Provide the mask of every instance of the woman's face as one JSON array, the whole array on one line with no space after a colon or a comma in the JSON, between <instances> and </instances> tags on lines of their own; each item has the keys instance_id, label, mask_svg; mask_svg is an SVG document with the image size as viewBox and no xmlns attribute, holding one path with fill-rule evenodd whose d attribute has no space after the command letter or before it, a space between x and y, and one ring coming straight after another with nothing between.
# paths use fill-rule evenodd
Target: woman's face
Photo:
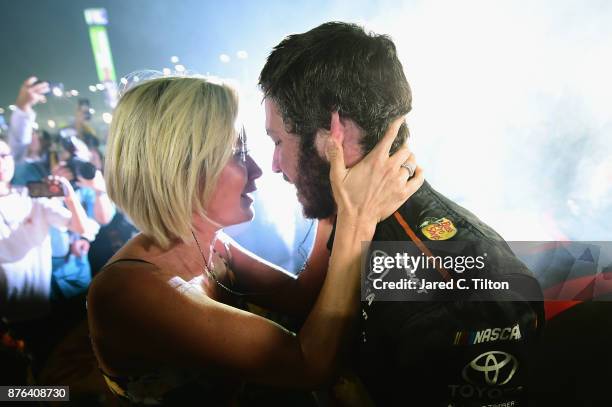
<instances>
[{"instance_id":1,"label":"woman's face","mask_svg":"<svg viewBox=\"0 0 612 407\"><path fill-rule=\"evenodd\" d=\"M255 180L262 175L262 171L248 153L246 141L246 133L242 130L235 146L233 155L222 171L219 177L216 188L212 195L209 205L206 209L207 215L210 219L222 225L226 226L250 221L255 216L251 207L253 200L248 194L256 190Z\"/></svg>"},{"instance_id":2,"label":"woman's face","mask_svg":"<svg viewBox=\"0 0 612 407\"><path fill-rule=\"evenodd\" d=\"M11 152L9 145L5 141L0 140L0 182L9 183L12 179L14 174L15 164Z\"/></svg>"}]
</instances>

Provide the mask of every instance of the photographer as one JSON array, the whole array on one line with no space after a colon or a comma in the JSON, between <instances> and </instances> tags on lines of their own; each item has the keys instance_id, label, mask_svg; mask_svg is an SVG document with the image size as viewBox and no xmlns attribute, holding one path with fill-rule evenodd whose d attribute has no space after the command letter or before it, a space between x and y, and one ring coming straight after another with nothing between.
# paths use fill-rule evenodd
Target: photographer
<instances>
[{"instance_id":1,"label":"photographer","mask_svg":"<svg viewBox=\"0 0 612 407\"><path fill-rule=\"evenodd\" d=\"M113 204L107 196L104 179L101 172L90 162L91 154L84 142L77 138L73 129L63 129L55 139L46 160L22 164L22 168L13 180L13 185L24 185L32 181L37 181L51 175L65 178L72 184L77 198L84 208L88 217L102 225L107 224L113 218L115 211ZM69 233L52 228L51 232L52 252L52 302L60 302L84 294L88 287L91 280L91 269L87 255L90 247L90 242L94 240L95 234L84 234Z\"/></svg>"},{"instance_id":2,"label":"photographer","mask_svg":"<svg viewBox=\"0 0 612 407\"><path fill-rule=\"evenodd\" d=\"M10 181L13 177L15 164L9 145L0 139L0 315L12 321L29 320L42 316L49 311L49 303L51 292L51 242L49 230L51 226L63 231L67 229L81 235L95 236L98 229L97 223L88 218L72 186L64 177L50 177L47 184L49 192L63 192L64 206L59 198L32 198L20 190L13 188Z\"/></svg>"}]
</instances>

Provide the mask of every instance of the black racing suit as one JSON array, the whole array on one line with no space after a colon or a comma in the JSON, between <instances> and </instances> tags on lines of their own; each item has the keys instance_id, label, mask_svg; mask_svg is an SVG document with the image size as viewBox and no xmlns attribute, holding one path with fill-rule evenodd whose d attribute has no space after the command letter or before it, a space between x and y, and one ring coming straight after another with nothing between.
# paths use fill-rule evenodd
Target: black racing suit
<instances>
[{"instance_id":1,"label":"black racing suit","mask_svg":"<svg viewBox=\"0 0 612 407\"><path fill-rule=\"evenodd\" d=\"M419 241L423 243L439 238L457 242L465 242L461 254L472 255L487 253L488 268L478 277L502 276L530 290L529 301L520 293L509 292L510 301L492 297L480 300L374 302L362 301L361 332L358 336L353 361L355 371L377 406L493 406L506 407L527 405L527 371L531 357L533 345L540 333L544 319L543 303L533 297L541 298L541 289L529 270L512 252L501 236L471 213L437 192L426 181L421 188L392 216L378 224L373 241ZM451 233L435 236L436 230L422 226L442 219L449 222ZM334 236L333 231L327 246L331 250Z\"/></svg>"}]
</instances>

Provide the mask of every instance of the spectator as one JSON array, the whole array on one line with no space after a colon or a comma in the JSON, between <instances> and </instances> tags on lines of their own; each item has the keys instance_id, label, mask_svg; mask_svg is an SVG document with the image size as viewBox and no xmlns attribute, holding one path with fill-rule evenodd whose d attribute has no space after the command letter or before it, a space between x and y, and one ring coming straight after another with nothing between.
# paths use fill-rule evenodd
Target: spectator
<instances>
[{"instance_id":1,"label":"spectator","mask_svg":"<svg viewBox=\"0 0 612 407\"><path fill-rule=\"evenodd\" d=\"M70 183L63 177L53 177L52 181L63 188L65 208L59 198L31 198L24 191L12 187L11 182L15 166L9 145L0 139L0 315L14 321L34 319L48 312L51 292L51 243L49 227L53 226L61 230L69 230L81 235L94 236L98 229L97 223L87 217Z\"/></svg>"},{"instance_id":2,"label":"spectator","mask_svg":"<svg viewBox=\"0 0 612 407\"><path fill-rule=\"evenodd\" d=\"M15 152L15 160L18 164L12 181L13 185L24 185L31 181L38 181L51 175L66 178L76 191L75 197L85 209L87 215L101 225L109 223L115 214L114 206L107 196L104 179L99 168L91 179L84 178L74 172L75 167L70 165L74 158L87 162L91 160L92 154L84 142L70 132L77 132L71 128L63 130L63 139L69 143L53 143L51 135L45 134L42 140L33 135L34 122L36 115L33 107L38 103L46 101L44 94L49 93L49 86L47 82L38 83L36 77L30 77L23 83L16 100L16 109L11 117L11 125L9 131L10 145ZM52 288L51 297L53 301L60 301L84 294L91 280L91 270L87 254L95 234L87 236L51 228L52 264ZM76 124L81 128L83 119L77 110ZM71 151L62 148L60 144L71 145ZM95 168L102 164L94 163ZM37 156L39 160L31 160Z\"/></svg>"}]
</instances>

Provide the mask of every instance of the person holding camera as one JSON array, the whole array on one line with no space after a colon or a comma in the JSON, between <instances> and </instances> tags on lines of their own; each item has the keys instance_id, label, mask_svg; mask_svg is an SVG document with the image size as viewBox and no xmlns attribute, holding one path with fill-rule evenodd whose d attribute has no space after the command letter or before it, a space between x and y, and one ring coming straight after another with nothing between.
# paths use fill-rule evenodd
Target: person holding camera
<instances>
[{"instance_id":1,"label":"person holding camera","mask_svg":"<svg viewBox=\"0 0 612 407\"><path fill-rule=\"evenodd\" d=\"M56 176L49 178L45 184L39 183L40 186L46 185L47 195L62 195L63 198L30 197L24 189L14 188L11 183L14 172L15 164L10 147L5 141L0 140L0 316L11 321L21 321L35 319L49 312L51 289L51 249L50 226L84 235L95 236L99 227L96 222L88 218L71 184L65 178Z\"/></svg>"},{"instance_id":2,"label":"person holding camera","mask_svg":"<svg viewBox=\"0 0 612 407\"><path fill-rule=\"evenodd\" d=\"M60 131L59 135L55 136L46 158L37 162L22 163L18 169L13 180L13 185L25 185L29 182L39 181L51 175L65 178L71 183L78 199L89 218L96 221L100 225L104 225L110 222L115 214L114 206L106 193L106 188L103 175L91 162L91 152L85 143L77 137L73 129L67 128ZM52 298L53 302L59 302L82 295L87 289L91 280L91 269L88 257L90 243L94 240L95 235L84 235L58 230L54 228L51 231L52 253Z\"/></svg>"}]
</instances>

